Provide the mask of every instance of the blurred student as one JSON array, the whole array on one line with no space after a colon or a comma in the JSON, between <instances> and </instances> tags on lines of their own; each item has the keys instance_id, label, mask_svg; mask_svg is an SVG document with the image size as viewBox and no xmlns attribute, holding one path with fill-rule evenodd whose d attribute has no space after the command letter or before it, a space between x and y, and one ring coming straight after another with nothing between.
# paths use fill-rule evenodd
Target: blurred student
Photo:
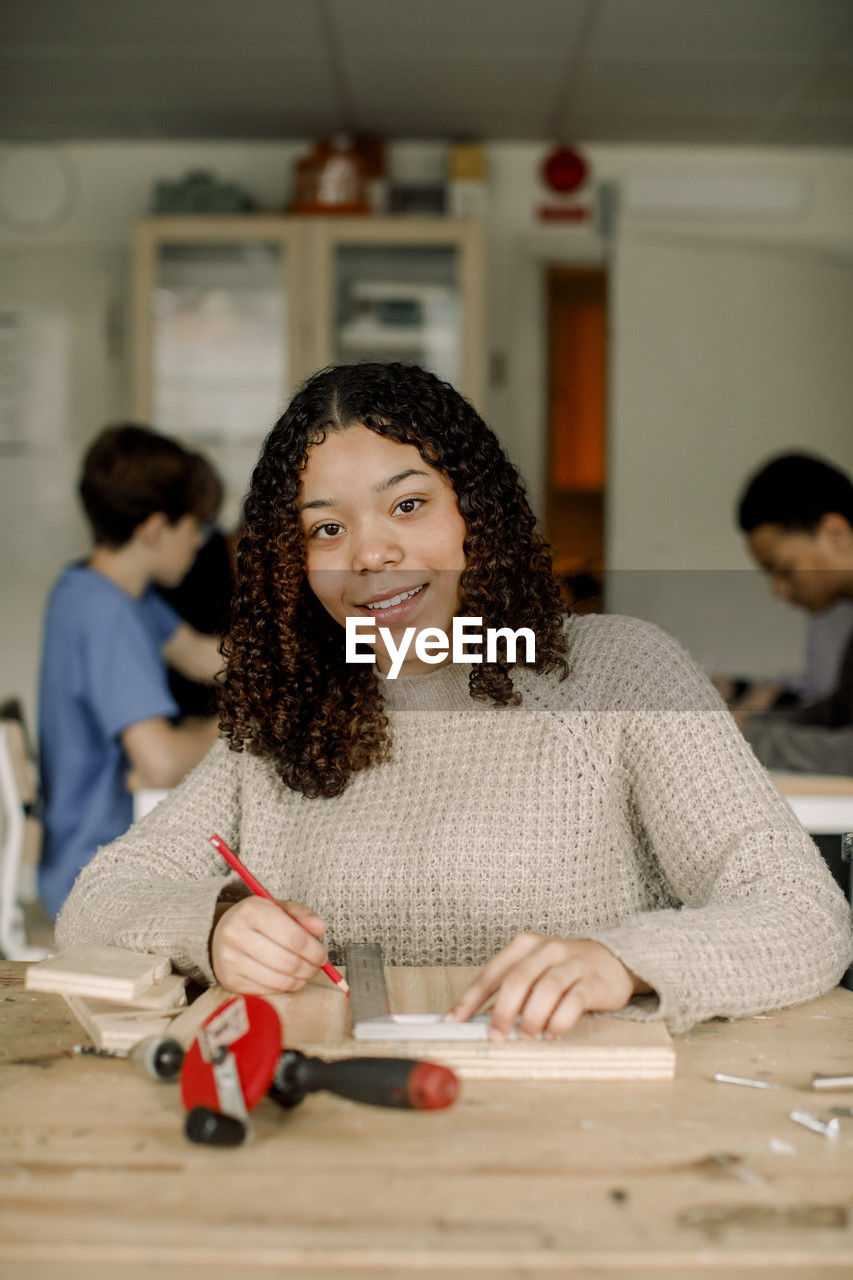
<instances>
[{"instance_id":1,"label":"blurred student","mask_svg":"<svg viewBox=\"0 0 853 1280\"><path fill-rule=\"evenodd\" d=\"M127 779L132 772L138 786L173 787L206 753L218 734L215 718L173 724L180 710L168 686L168 666L196 681L211 683L222 664L217 639L199 634L160 597L154 585L174 586L183 579L205 539L204 525L216 516L222 489L207 460L148 428L130 424L109 427L96 438L85 456L79 490L95 545L87 560L67 566L51 592L46 613L39 695L39 729L45 837L39 875L39 892L48 911L58 913L78 874L100 847L124 832L132 822L132 798Z\"/></svg>"},{"instance_id":2,"label":"blurred student","mask_svg":"<svg viewBox=\"0 0 853 1280\"><path fill-rule=\"evenodd\" d=\"M774 768L853 776L853 632L839 616L839 602L853 602L853 485L847 475L827 462L809 455L789 454L774 458L751 478L739 502L738 521L754 557L769 576L775 594L821 618L832 608L834 635L822 637L827 644L826 661L838 666L833 687L822 697L766 714L740 718L741 726L763 765Z\"/></svg>"},{"instance_id":3,"label":"blurred student","mask_svg":"<svg viewBox=\"0 0 853 1280\"><path fill-rule=\"evenodd\" d=\"M727 702L738 724L743 727L752 717L768 711L791 711L802 704L811 703L832 693L837 685L841 664L847 644L853 634L853 600L843 598L818 613L810 613L807 624L803 670L799 674L767 680L715 677L712 682Z\"/></svg>"},{"instance_id":4,"label":"blurred student","mask_svg":"<svg viewBox=\"0 0 853 1280\"><path fill-rule=\"evenodd\" d=\"M168 587L158 584L159 594L169 603L179 616L201 634L221 639L227 633L234 585L233 545L238 535L228 536L218 528L214 528L198 552L186 575L176 587ZM169 669L169 687L183 716L208 716L216 713L218 693L210 684L191 679L174 668Z\"/></svg>"}]
</instances>

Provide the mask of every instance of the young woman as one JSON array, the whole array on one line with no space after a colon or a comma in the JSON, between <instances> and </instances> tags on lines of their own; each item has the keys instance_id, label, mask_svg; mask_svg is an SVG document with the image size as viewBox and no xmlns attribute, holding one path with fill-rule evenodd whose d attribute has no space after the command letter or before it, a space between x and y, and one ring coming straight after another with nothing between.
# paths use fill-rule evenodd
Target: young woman
<instances>
[{"instance_id":1,"label":"young woman","mask_svg":"<svg viewBox=\"0 0 853 1280\"><path fill-rule=\"evenodd\" d=\"M98 855L78 881L57 928L60 945L86 940L169 953L179 968L238 992L295 990L350 941L377 941L391 964L485 966L453 1014L464 1019L493 995L492 1032L559 1035L589 1008L663 1017L677 1031L707 1017L746 1015L815 997L836 984L851 956L851 913L813 845L746 746L716 693L680 648L650 624L607 615L563 618L548 556L513 468L474 409L448 385L414 366L369 364L328 369L306 382L267 439L248 494L222 702L222 738L195 772L148 817ZM441 648L403 642L449 632L460 617L480 620L476 630L528 628L536 654L468 644L474 662L439 661ZM207 840L217 831L290 913L245 892ZM346 621L381 631L375 662L347 661Z\"/></svg>"}]
</instances>

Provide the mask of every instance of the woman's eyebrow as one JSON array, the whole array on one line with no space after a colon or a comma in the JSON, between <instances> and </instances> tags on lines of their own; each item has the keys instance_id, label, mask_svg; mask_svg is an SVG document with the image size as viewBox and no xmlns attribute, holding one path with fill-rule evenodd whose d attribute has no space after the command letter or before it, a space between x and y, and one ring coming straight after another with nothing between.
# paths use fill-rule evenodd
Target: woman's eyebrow
<instances>
[{"instance_id":1,"label":"woman's eyebrow","mask_svg":"<svg viewBox=\"0 0 853 1280\"><path fill-rule=\"evenodd\" d=\"M337 505L336 500L332 498L317 498L299 504L297 508L297 514L309 509L322 508L332 508Z\"/></svg>"},{"instance_id":2,"label":"woman's eyebrow","mask_svg":"<svg viewBox=\"0 0 853 1280\"><path fill-rule=\"evenodd\" d=\"M420 469L410 468L391 477L384 481L379 482L375 487L377 492L383 492L411 476L423 476L428 478L429 473Z\"/></svg>"},{"instance_id":3,"label":"woman's eyebrow","mask_svg":"<svg viewBox=\"0 0 853 1280\"><path fill-rule=\"evenodd\" d=\"M404 480L412 476L423 476L429 479L429 473L420 469L410 468L376 484L375 491L381 493L393 487ZM317 498L298 504L297 513L310 509L325 508L334 508L341 504L334 498Z\"/></svg>"}]
</instances>

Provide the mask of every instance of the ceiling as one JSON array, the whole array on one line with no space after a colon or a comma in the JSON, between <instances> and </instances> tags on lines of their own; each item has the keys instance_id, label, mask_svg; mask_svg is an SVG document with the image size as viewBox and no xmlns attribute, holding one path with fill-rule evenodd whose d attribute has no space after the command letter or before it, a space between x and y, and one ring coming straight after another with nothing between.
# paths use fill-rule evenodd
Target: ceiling
<instances>
[{"instance_id":1,"label":"ceiling","mask_svg":"<svg viewBox=\"0 0 853 1280\"><path fill-rule=\"evenodd\" d=\"M3 0L0 9L0 136L8 141L42 142L74 139L307 138L337 132L404 138L541 139L622 143L691 143L853 146L853 0Z\"/></svg>"}]
</instances>

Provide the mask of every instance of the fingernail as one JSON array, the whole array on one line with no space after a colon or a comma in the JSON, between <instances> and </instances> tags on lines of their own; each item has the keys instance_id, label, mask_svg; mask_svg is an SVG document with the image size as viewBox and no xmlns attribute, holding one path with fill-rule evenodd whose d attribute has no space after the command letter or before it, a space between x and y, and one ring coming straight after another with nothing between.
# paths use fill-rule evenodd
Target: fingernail
<instances>
[{"instance_id":1,"label":"fingernail","mask_svg":"<svg viewBox=\"0 0 853 1280\"><path fill-rule=\"evenodd\" d=\"M503 1042L506 1040L506 1036L504 1032L494 1027L490 1027L488 1033L488 1038L494 1042Z\"/></svg>"}]
</instances>

